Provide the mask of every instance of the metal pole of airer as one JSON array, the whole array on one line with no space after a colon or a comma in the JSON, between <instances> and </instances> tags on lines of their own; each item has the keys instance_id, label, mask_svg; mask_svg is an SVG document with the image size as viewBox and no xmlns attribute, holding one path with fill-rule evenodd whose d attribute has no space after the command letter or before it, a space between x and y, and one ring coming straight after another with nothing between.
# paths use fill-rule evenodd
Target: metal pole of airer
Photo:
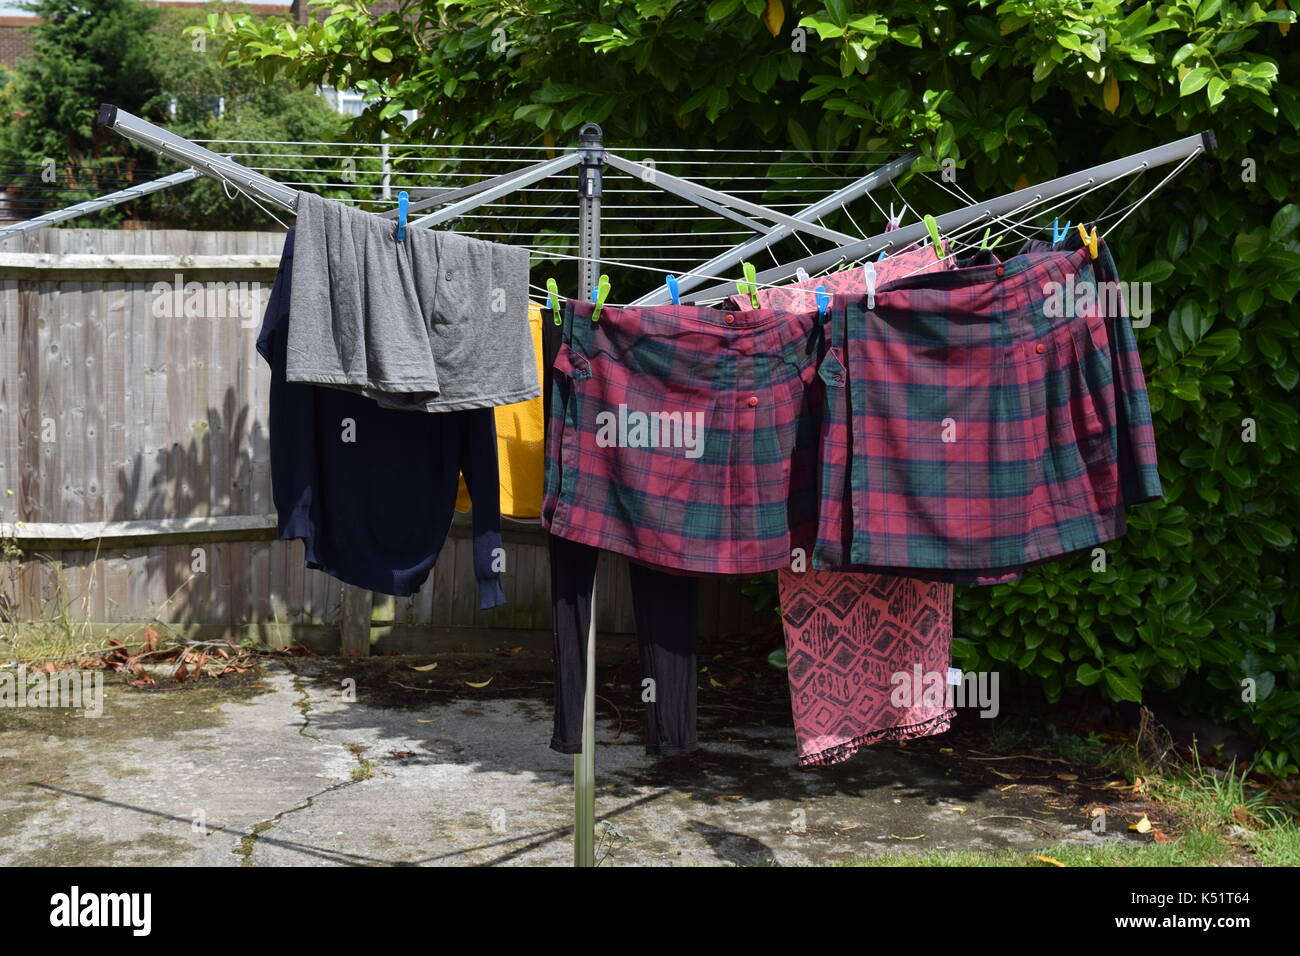
<instances>
[{"instance_id":1,"label":"metal pole of airer","mask_svg":"<svg viewBox=\"0 0 1300 956\"><path fill-rule=\"evenodd\" d=\"M582 733L582 751L574 757L574 865L580 867L595 866L595 714L597 606L596 584L593 577L586 650L585 682ZM586 123L579 130L579 151L581 155L578 171L580 295L589 297L599 278L602 175L604 157L602 129L594 123Z\"/></svg>"}]
</instances>

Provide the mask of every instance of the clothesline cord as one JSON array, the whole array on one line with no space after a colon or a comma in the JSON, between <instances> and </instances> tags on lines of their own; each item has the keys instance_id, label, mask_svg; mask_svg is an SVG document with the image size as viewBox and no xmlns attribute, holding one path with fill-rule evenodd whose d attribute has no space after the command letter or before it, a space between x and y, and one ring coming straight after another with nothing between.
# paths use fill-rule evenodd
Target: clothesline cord
<instances>
[{"instance_id":1,"label":"clothesline cord","mask_svg":"<svg viewBox=\"0 0 1300 956\"><path fill-rule=\"evenodd\" d=\"M469 159L446 156L427 156L409 157L379 154L277 153L222 151L222 155L247 160L264 160L309 159L321 161L381 163L385 168L378 170L357 170L369 174L396 173L398 165L408 163L432 163L436 162L485 164L489 163L534 165L526 159L513 158L477 158ZM826 164L778 163L678 163L657 161L654 168L666 171L680 166L693 167L700 165L721 166L731 169L740 166L752 166L770 169L784 165L804 169L823 169L837 167L868 172L881 168L886 164ZM790 180L817 179L858 178L858 173L831 175L780 175L764 172L755 172L749 178ZM401 171L401 175L410 177L435 175L469 177L482 173L449 171L435 172ZM609 169L604 173L607 178L637 179L641 177ZM560 170L556 175L570 174L570 170ZM248 161L242 164L253 168ZM304 167L296 166L288 169L300 169Z\"/></svg>"},{"instance_id":2,"label":"clothesline cord","mask_svg":"<svg viewBox=\"0 0 1300 956\"><path fill-rule=\"evenodd\" d=\"M471 151L500 151L533 152L546 151L557 155L576 152L580 147L576 145L556 146L492 145L441 143L405 143L393 140L369 141L291 141L248 139L192 139L193 144L263 145L278 146L338 146L351 147L368 146L377 148L448 149ZM610 151L624 156L642 152L673 153L688 155L725 155L729 154L786 156L792 154L803 154L802 150L774 148L760 149L692 147L648 147L621 144L617 147L605 147ZM818 155L865 156L897 156L894 150L817 150ZM726 161L715 161L722 164Z\"/></svg>"},{"instance_id":3,"label":"clothesline cord","mask_svg":"<svg viewBox=\"0 0 1300 956\"><path fill-rule=\"evenodd\" d=\"M949 236L949 252L944 258L954 257L961 248L975 248L973 243L963 247L960 240L964 236L978 230L985 220L991 218L1001 224L1006 223L996 234L1000 236L1017 229L1018 224L1008 218L1045 201L1037 194L1033 200L1007 214L992 215L986 212L975 222L951 232ZM1186 158L1152 190L1128 208L1115 224L1117 228L1141 203L1145 201L1178 173L1194 158L1201 152L1199 148ZM229 197L231 187L251 201L268 216L287 228L283 222L246 190L219 175ZM552 249L529 249L532 255L550 259L560 258L586 261L590 257L572 255ZM671 274L666 270L627 261L599 260L604 264L665 274ZM1115 180L1111 179L1096 185L1090 178L1083 185L1090 187L1081 193L1074 196L1075 190L1065 199L1066 203L1076 203L1082 196ZM675 273L682 277L698 278L721 283L730 281L726 278L706 275L678 269ZM1143 163L1130 173L1124 175L1132 175L1142 170L1147 165ZM763 287L774 288L778 286L763 283L755 283ZM887 253L892 244L887 242L884 249ZM208 162L204 160L203 165L207 166ZM918 269L908 275L922 270Z\"/></svg>"},{"instance_id":4,"label":"clothesline cord","mask_svg":"<svg viewBox=\"0 0 1300 956\"><path fill-rule=\"evenodd\" d=\"M487 175L480 172L437 171L433 172L398 171L390 168L348 170L348 174L358 177L388 178L406 181L420 178L449 180L454 179L473 179L478 183L502 174ZM240 164L245 168L260 173L291 173L301 175L337 176L344 171L339 167L259 165L245 162ZM858 181L858 176L819 176L813 175L781 176L764 174L741 178L770 183L799 183L826 182L848 184ZM643 189L628 189L620 184L628 182L640 183L647 182L640 177L621 175L605 175L604 182L608 188L629 192L650 193L663 191L652 187ZM521 187L521 191L571 192L572 185L541 185L546 179L536 184ZM325 185L335 188L375 188L382 184L344 181L311 184L317 187ZM810 186L802 187L783 187L783 193L820 193L823 187ZM760 193L771 189L770 185L767 189L755 188L744 189L750 193ZM718 182L736 182L734 177L717 177ZM569 170L554 174L555 177L565 177ZM697 180L709 181L707 177L696 176ZM438 188L435 186L423 186L419 188ZM733 193L741 190L728 188Z\"/></svg>"}]
</instances>

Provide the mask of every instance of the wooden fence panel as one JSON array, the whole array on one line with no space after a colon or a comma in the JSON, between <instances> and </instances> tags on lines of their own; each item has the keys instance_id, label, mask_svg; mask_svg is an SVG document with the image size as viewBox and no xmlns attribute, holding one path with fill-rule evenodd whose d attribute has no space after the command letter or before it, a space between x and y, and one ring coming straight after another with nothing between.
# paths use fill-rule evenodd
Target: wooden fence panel
<instances>
[{"instance_id":1,"label":"wooden fence panel","mask_svg":"<svg viewBox=\"0 0 1300 956\"><path fill-rule=\"evenodd\" d=\"M267 423L269 373L254 346L283 240L282 233L149 230L46 229L0 241L0 537L19 535L28 551L0 568L0 581L20 618L37 619L62 602L72 619L104 631L154 619L182 629L247 634L285 644L338 631L345 599L342 584L304 565L301 543L274 541ZM538 526L507 522L506 607L479 611L467 522L459 518L429 579L415 597L371 601L377 626L548 630L550 612L546 541ZM701 633L710 634L751 626L754 618L735 581L706 580L702 589ZM608 632L635 631L625 561L605 555L599 569L599 625Z\"/></svg>"}]
</instances>

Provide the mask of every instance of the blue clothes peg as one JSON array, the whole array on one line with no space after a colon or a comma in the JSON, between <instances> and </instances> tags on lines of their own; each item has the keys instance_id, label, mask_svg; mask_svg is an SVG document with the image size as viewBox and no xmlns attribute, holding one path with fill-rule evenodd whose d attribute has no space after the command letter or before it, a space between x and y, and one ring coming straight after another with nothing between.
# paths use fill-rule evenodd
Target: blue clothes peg
<instances>
[{"instance_id":1,"label":"blue clothes peg","mask_svg":"<svg viewBox=\"0 0 1300 956\"><path fill-rule=\"evenodd\" d=\"M1064 227L1058 231L1057 226L1059 220L1054 218L1052 227L1053 239L1053 245L1058 244L1067 238L1071 224L1070 220L1067 220Z\"/></svg>"},{"instance_id":2,"label":"blue clothes peg","mask_svg":"<svg viewBox=\"0 0 1300 956\"><path fill-rule=\"evenodd\" d=\"M665 281L674 305L680 305L680 299L679 284L677 278L672 275L667 275Z\"/></svg>"},{"instance_id":3,"label":"blue clothes peg","mask_svg":"<svg viewBox=\"0 0 1300 956\"><path fill-rule=\"evenodd\" d=\"M400 191L398 195L398 214L396 234L396 242L404 242L406 237L409 203L409 197L407 191Z\"/></svg>"},{"instance_id":4,"label":"blue clothes peg","mask_svg":"<svg viewBox=\"0 0 1300 956\"><path fill-rule=\"evenodd\" d=\"M815 288L815 295L817 307L819 315L824 316L828 310L831 299L830 295L826 292L824 286L820 285Z\"/></svg>"}]
</instances>

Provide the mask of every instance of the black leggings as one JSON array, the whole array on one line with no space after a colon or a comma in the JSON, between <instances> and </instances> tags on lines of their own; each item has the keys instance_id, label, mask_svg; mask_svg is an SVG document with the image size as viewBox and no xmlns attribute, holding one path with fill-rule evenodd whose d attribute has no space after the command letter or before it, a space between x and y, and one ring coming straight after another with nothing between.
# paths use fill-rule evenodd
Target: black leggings
<instances>
[{"instance_id":1,"label":"black leggings","mask_svg":"<svg viewBox=\"0 0 1300 956\"><path fill-rule=\"evenodd\" d=\"M643 677L653 680L653 700L646 701L646 751L655 755L687 754L698 749L696 730L696 673L695 642L698 602L698 579L658 571L628 562ZM580 753L585 684L586 646L592 594L599 551L593 547L548 535L552 600L556 699L552 749L565 754ZM549 427L554 361L561 343L561 330L548 309L543 311L543 388L545 419ZM638 681L638 698L648 695Z\"/></svg>"},{"instance_id":2,"label":"black leggings","mask_svg":"<svg viewBox=\"0 0 1300 956\"><path fill-rule=\"evenodd\" d=\"M698 601L698 580L658 571L628 562L639 646L642 678L654 681L648 690L640 680L636 687L638 697L653 696L646 703L646 753L654 755L675 755L696 752L696 670L695 641ZM550 747L566 755L580 752L585 681L586 647L592 593L599 549L550 535L550 556L556 689L554 731Z\"/></svg>"}]
</instances>

